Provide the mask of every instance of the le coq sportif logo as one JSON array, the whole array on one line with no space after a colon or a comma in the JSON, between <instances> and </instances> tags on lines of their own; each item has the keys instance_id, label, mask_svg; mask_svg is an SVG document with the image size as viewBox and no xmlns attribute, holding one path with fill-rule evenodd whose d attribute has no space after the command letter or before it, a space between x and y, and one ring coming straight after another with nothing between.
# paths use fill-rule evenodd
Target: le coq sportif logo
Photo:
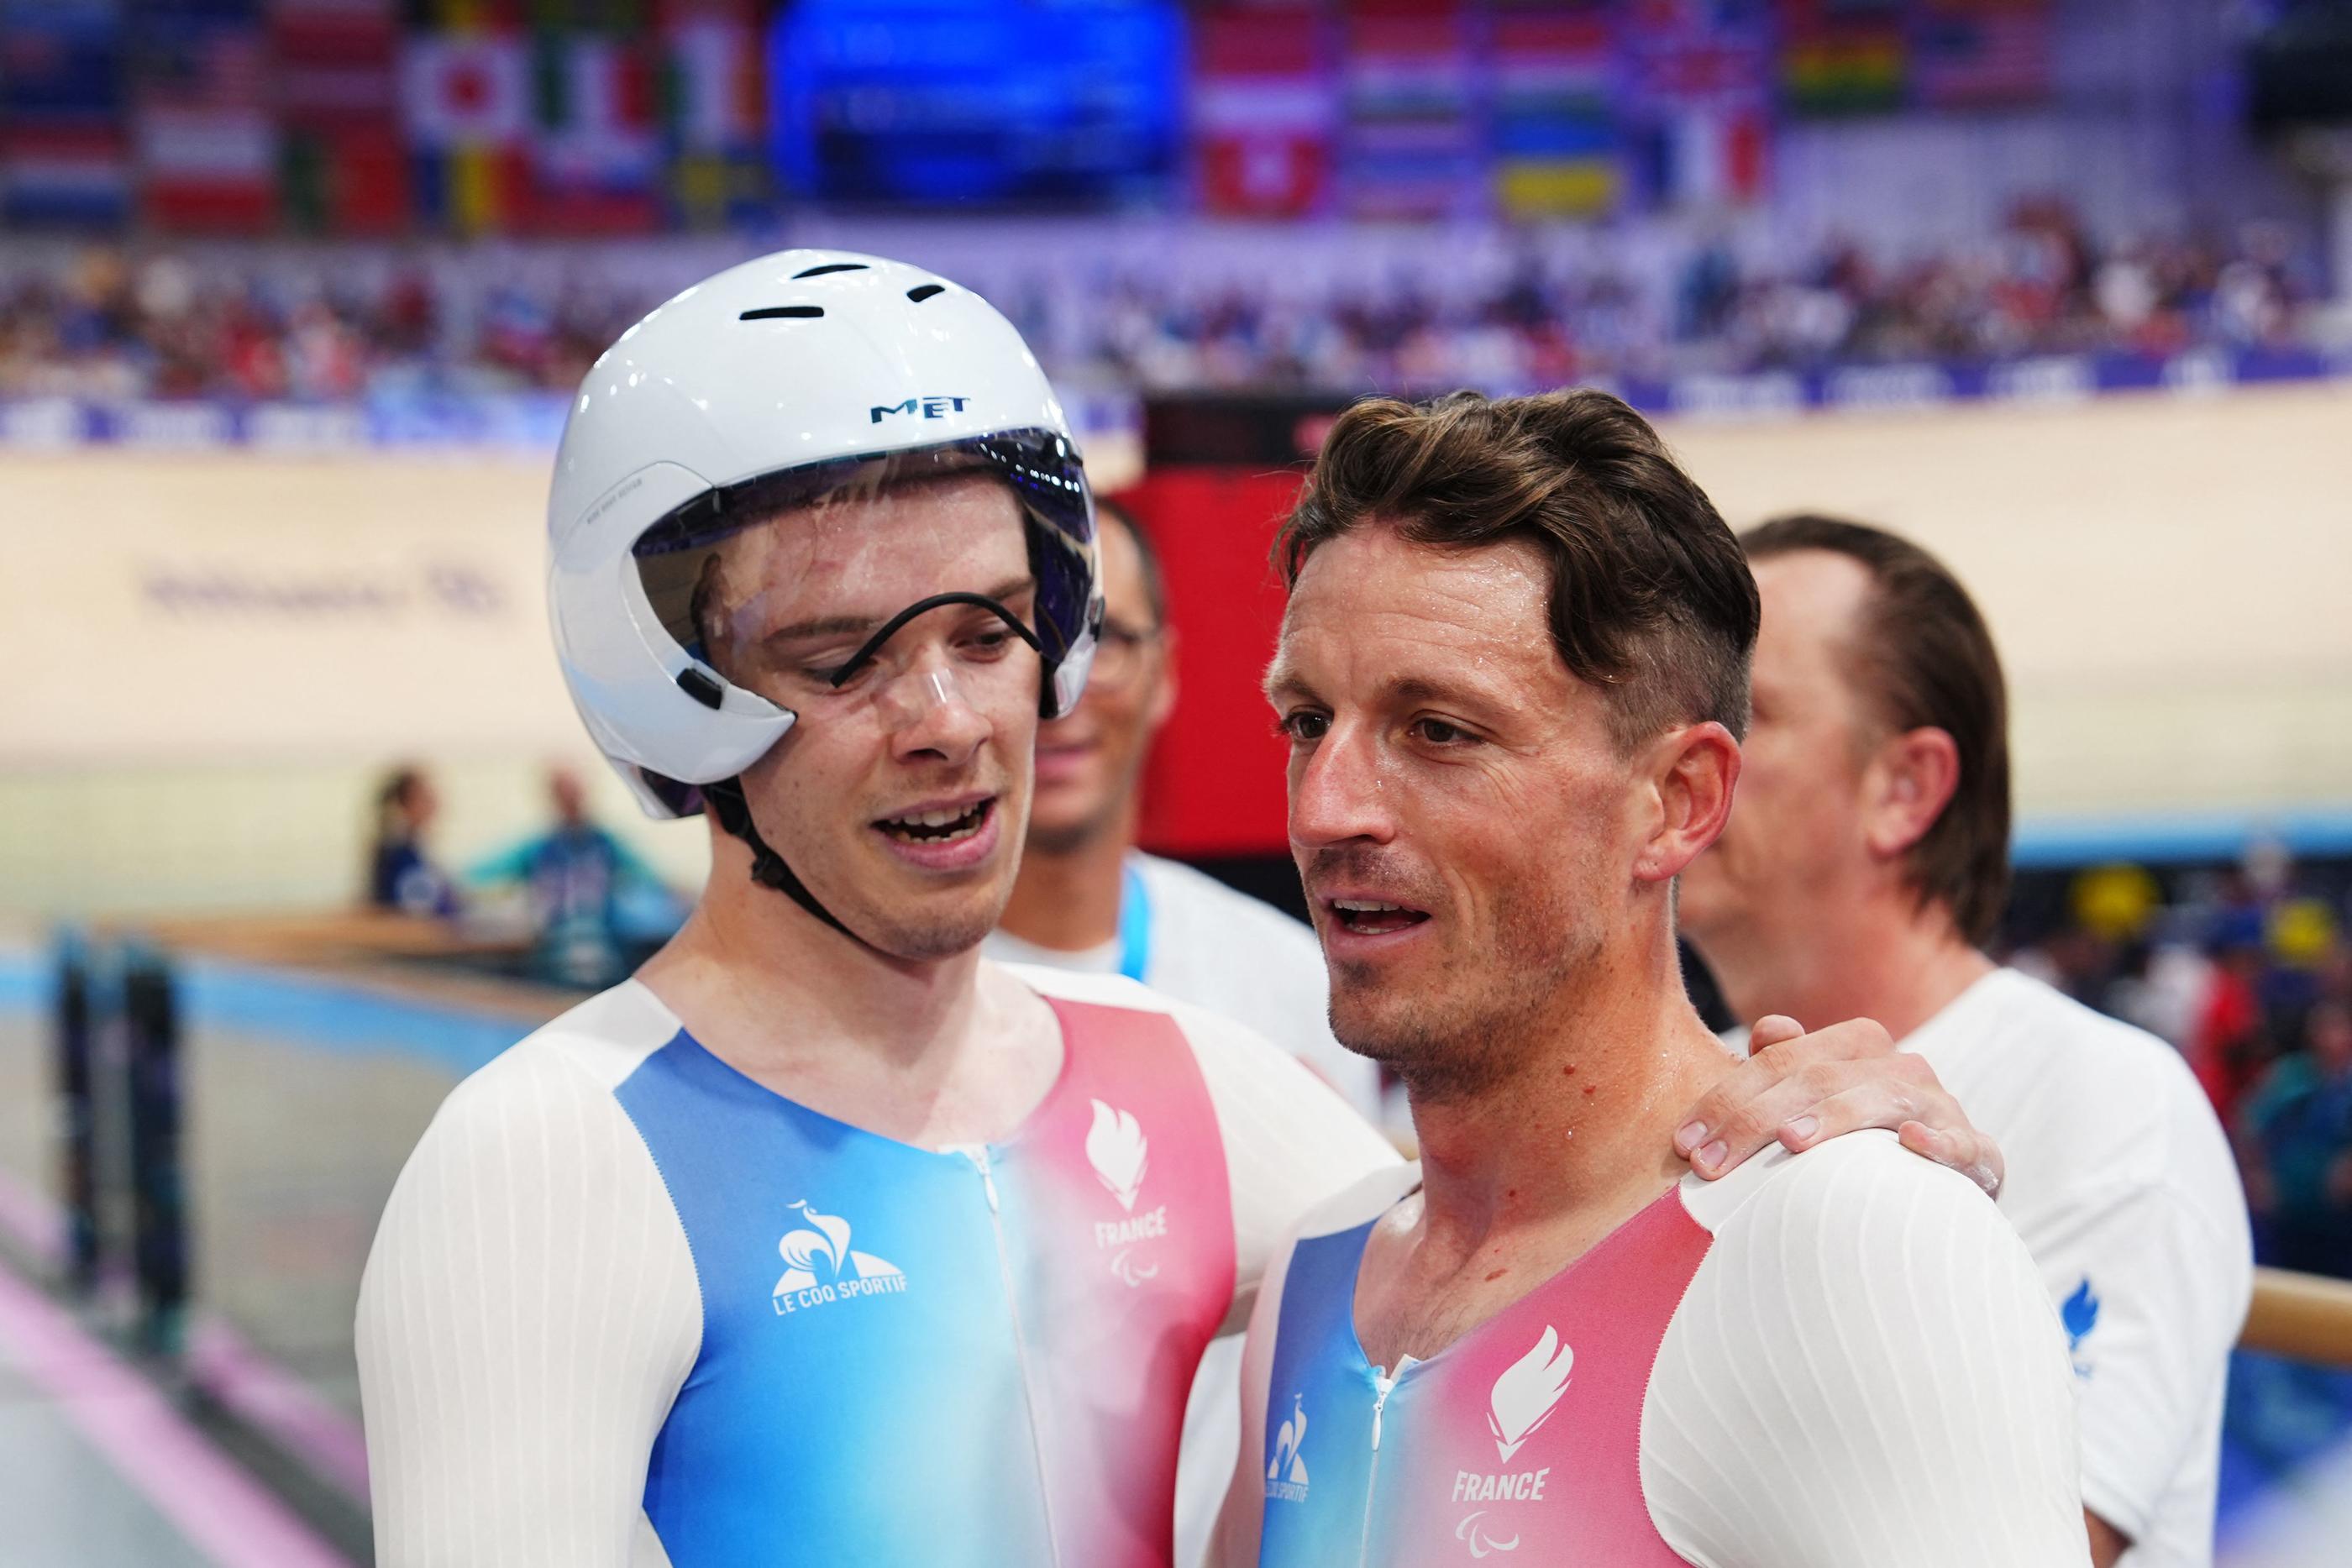
<instances>
[{"instance_id":1,"label":"le coq sportif logo","mask_svg":"<svg viewBox=\"0 0 2352 1568\"><path fill-rule=\"evenodd\" d=\"M860 1297L905 1291L908 1281L900 1269L882 1258L850 1247L852 1228L846 1218L818 1212L804 1200L788 1206L806 1223L787 1230L779 1240L778 1250L786 1266L772 1294L774 1310L781 1316Z\"/></svg>"},{"instance_id":2,"label":"le coq sportif logo","mask_svg":"<svg viewBox=\"0 0 2352 1568\"><path fill-rule=\"evenodd\" d=\"M1282 1500L1303 1501L1307 1494L1308 1472L1301 1451L1308 1420L1303 1407L1303 1396L1295 1394L1293 1414L1280 1425L1266 1470L1267 1497Z\"/></svg>"}]
</instances>

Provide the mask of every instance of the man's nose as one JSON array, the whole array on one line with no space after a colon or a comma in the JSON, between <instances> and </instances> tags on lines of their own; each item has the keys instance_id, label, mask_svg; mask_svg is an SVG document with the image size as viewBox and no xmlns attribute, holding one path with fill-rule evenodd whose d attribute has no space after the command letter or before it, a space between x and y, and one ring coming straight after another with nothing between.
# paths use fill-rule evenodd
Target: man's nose
<instances>
[{"instance_id":1,"label":"man's nose","mask_svg":"<svg viewBox=\"0 0 2352 1568\"><path fill-rule=\"evenodd\" d=\"M959 765L969 761L993 732L991 723L962 690L953 666L938 662L899 675L884 695L883 711L893 727L893 752L901 759L925 758Z\"/></svg>"},{"instance_id":2,"label":"man's nose","mask_svg":"<svg viewBox=\"0 0 2352 1568\"><path fill-rule=\"evenodd\" d=\"M1358 839L1385 843L1394 837L1394 804L1391 799L1384 762L1374 738L1362 731L1335 726L1293 768L1290 783L1289 831L1293 843L1312 848Z\"/></svg>"}]
</instances>

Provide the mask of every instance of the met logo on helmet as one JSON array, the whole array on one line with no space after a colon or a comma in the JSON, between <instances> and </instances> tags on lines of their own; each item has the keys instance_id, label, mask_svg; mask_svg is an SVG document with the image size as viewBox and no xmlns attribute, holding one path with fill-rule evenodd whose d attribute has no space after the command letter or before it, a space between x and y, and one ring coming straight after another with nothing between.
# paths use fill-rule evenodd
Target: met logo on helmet
<instances>
[{"instance_id":1,"label":"met logo on helmet","mask_svg":"<svg viewBox=\"0 0 2352 1568\"><path fill-rule=\"evenodd\" d=\"M897 414L918 415L925 420L944 418L950 413L961 413L970 400L969 395L932 394L919 397L910 397L896 404L870 406L870 423L880 423L885 416Z\"/></svg>"}]
</instances>

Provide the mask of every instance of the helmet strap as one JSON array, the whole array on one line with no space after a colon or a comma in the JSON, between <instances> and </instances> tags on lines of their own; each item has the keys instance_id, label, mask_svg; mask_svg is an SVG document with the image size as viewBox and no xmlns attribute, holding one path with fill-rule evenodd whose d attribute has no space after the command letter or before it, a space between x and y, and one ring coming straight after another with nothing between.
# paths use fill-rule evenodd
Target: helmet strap
<instances>
[{"instance_id":1,"label":"helmet strap","mask_svg":"<svg viewBox=\"0 0 2352 1568\"><path fill-rule=\"evenodd\" d=\"M753 821L739 776L700 786L700 793L724 830L742 841L753 853L752 878L756 883L784 894L820 922L862 946L871 946L826 909L763 838Z\"/></svg>"}]
</instances>

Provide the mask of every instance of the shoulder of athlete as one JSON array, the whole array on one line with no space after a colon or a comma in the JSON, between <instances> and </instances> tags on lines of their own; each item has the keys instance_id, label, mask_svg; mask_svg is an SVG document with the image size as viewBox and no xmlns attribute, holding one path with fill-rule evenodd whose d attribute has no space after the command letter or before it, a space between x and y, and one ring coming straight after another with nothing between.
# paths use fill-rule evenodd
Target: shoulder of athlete
<instances>
[{"instance_id":1,"label":"shoulder of athlete","mask_svg":"<svg viewBox=\"0 0 2352 1568\"><path fill-rule=\"evenodd\" d=\"M1765 1222L1779 1224L1821 1218L1827 1237L1869 1229L1872 1209L1887 1203L1919 1205L2007 1233L2010 1229L1989 1197L1966 1176L1908 1152L1892 1132L1873 1129L1834 1137L1797 1155L1772 1145L1728 1175L1710 1183L1690 1175L1678 1185L1685 1212L1720 1242L1736 1231Z\"/></svg>"},{"instance_id":2,"label":"shoulder of athlete","mask_svg":"<svg viewBox=\"0 0 2352 1568\"><path fill-rule=\"evenodd\" d=\"M1118 975L1072 971L1024 964L998 966L1042 995L1061 999L1163 1015L1172 1019L1194 1054L1223 1121L1248 1125L1261 1124L1278 1136L1285 1116L1301 1138L1336 1137L1385 1149L1387 1141L1326 1082L1253 1027L1224 1013L1178 999ZM1392 1152L1379 1165L1394 1164Z\"/></svg>"},{"instance_id":3,"label":"shoulder of athlete","mask_svg":"<svg viewBox=\"0 0 2352 1568\"><path fill-rule=\"evenodd\" d=\"M624 1115L612 1095L645 1060L677 1035L681 1024L646 988L631 980L589 998L530 1034L459 1082L445 1099L419 1146L420 1157L437 1145L472 1145L492 1138L506 1145L509 1160L527 1156L558 1162L593 1146L574 1136L519 1141L517 1135L541 1127L577 1128L583 1115Z\"/></svg>"},{"instance_id":4,"label":"shoulder of athlete","mask_svg":"<svg viewBox=\"0 0 2352 1568\"><path fill-rule=\"evenodd\" d=\"M1392 1164L1370 1172L1309 1208L1294 1230L1293 1241L1343 1233L1376 1220L1421 1186L1422 1166L1416 1162Z\"/></svg>"},{"instance_id":5,"label":"shoulder of athlete","mask_svg":"<svg viewBox=\"0 0 2352 1568\"><path fill-rule=\"evenodd\" d=\"M1890 1133L1839 1136L1795 1156L1775 1149L1706 1191L1683 1190L1684 1203L1714 1237L1659 1345L1642 1409L1642 1486L1654 1522L1685 1562L1764 1568L1847 1568L1894 1562L1955 1568L1991 1562L2037 1567L2083 1561L2074 1380L2057 1316L2021 1240L1973 1181L1905 1151Z\"/></svg>"},{"instance_id":6,"label":"shoulder of athlete","mask_svg":"<svg viewBox=\"0 0 2352 1568\"><path fill-rule=\"evenodd\" d=\"M1290 1258L1300 1243L1343 1233L1377 1221L1420 1187L1422 1171L1418 1162L1395 1162L1369 1172L1315 1204L1288 1227L1270 1253L1265 1276L1266 1292L1252 1325L1253 1337L1272 1335L1277 1301L1286 1280Z\"/></svg>"},{"instance_id":7,"label":"shoulder of athlete","mask_svg":"<svg viewBox=\"0 0 2352 1568\"><path fill-rule=\"evenodd\" d=\"M1229 1016L1177 998L1118 974L1067 970L1050 967L988 960L1039 994L1051 998L1165 1016L1173 1020L1214 1086L1218 1074L1236 1070L1245 1072L1304 1073L1289 1055L1251 1026Z\"/></svg>"}]
</instances>

